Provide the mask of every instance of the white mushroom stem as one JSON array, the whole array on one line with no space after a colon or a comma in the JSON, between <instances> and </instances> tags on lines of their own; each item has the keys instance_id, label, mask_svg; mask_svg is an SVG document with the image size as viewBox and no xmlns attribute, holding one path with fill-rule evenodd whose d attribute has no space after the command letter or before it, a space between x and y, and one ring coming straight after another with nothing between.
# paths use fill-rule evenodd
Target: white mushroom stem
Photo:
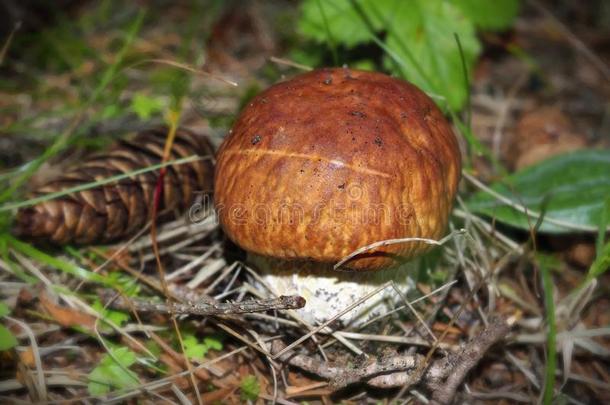
<instances>
[{"instance_id":1,"label":"white mushroom stem","mask_svg":"<svg viewBox=\"0 0 610 405\"><path fill-rule=\"evenodd\" d=\"M405 295L415 286L411 278L417 266L417 261L412 261L389 269L363 272L334 271L332 265L299 261L290 261L273 259L250 253L247 260L257 271L264 283L272 289L275 295L300 295L307 300L304 308L297 310L298 315L305 321L313 325L322 324L346 308L389 281ZM402 304L403 298L394 288L388 287L343 315L336 321L345 326L359 326L373 318L384 314Z\"/></svg>"}]
</instances>

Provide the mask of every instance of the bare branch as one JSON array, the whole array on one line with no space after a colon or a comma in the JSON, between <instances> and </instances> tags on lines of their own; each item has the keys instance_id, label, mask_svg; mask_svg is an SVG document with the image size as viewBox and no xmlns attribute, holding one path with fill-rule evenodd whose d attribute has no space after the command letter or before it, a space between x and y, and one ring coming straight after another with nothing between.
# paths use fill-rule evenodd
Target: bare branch
<instances>
[{"instance_id":1,"label":"bare branch","mask_svg":"<svg viewBox=\"0 0 610 405\"><path fill-rule=\"evenodd\" d=\"M432 403L450 403L454 396L456 390L471 369L476 366L484 355L492 345L502 340L509 332L510 326L504 318L496 317L491 319L489 324L482 332L467 343L458 351L433 362L427 367L423 364L425 356L418 354L399 354L377 358L372 356L358 364L350 366L341 365L333 362L323 362L306 354L292 353L282 353L287 347L278 340L273 342L271 352L275 354L281 353L277 359L288 364L319 376L328 380L333 388L339 389L355 383L363 383L378 388L392 388L423 384L433 392Z\"/></svg>"},{"instance_id":2,"label":"bare branch","mask_svg":"<svg viewBox=\"0 0 610 405\"><path fill-rule=\"evenodd\" d=\"M236 302L217 302L205 300L199 300L195 302L190 301L182 303L170 302L155 302L138 299L129 299L122 297L118 297L108 304L115 309L134 309L140 312L168 313L179 314L186 314L208 316L217 316L258 312L273 310L300 309L305 305L305 299L297 295L292 296L281 296L277 298L267 299L254 299L246 301Z\"/></svg>"}]
</instances>

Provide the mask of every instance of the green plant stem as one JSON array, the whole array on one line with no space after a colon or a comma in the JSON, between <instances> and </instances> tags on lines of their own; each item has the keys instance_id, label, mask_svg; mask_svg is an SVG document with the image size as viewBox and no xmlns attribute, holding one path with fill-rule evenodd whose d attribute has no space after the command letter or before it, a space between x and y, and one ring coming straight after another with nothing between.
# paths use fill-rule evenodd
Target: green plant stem
<instances>
[{"instance_id":1,"label":"green plant stem","mask_svg":"<svg viewBox=\"0 0 610 405\"><path fill-rule=\"evenodd\" d=\"M545 381L543 397L543 403L546 405L552 404L554 393L556 362L556 337L557 333L554 302L553 297L553 283L551 275L551 271L545 264L540 265L544 292L546 319L547 327L548 325L546 348L547 356L545 368Z\"/></svg>"}]
</instances>

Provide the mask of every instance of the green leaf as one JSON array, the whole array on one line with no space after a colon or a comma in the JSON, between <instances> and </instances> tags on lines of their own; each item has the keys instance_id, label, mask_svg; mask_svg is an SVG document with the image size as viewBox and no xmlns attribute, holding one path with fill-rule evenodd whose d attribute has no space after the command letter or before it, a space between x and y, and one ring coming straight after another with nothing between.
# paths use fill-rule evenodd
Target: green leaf
<instances>
[{"instance_id":1,"label":"green leaf","mask_svg":"<svg viewBox=\"0 0 610 405\"><path fill-rule=\"evenodd\" d=\"M553 297L554 284L551 275L551 271L544 263L537 260L539 266L541 271L542 281L544 292L546 322L548 326L546 345L547 358L545 366L545 374L543 404L552 404L554 392L556 364L556 340L557 330L555 308Z\"/></svg>"},{"instance_id":2,"label":"green leaf","mask_svg":"<svg viewBox=\"0 0 610 405\"><path fill-rule=\"evenodd\" d=\"M7 315L11 312L9 307L8 306L5 302L0 302L0 317L6 316Z\"/></svg>"},{"instance_id":3,"label":"green leaf","mask_svg":"<svg viewBox=\"0 0 610 405\"><path fill-rule=\"evenodd\" d=\"M196 336L190 333L186 334L186 332L183 336L183 343L186 353L189 358L202 358L206 355L209 350L215 350L217 351L222 350L223 346L219 338L214 336L210 336L204 337L203 342L200 342L196 337Z\"/></svg>"},{"instance_id":4,"label":"green leaf","mask_svg":"<svg viewBox=\"0 0 610 405\"><path fill-rule=\"evenodd\" d=\"M96 273L91 272L77 265L54 256L49 255L37 249L32 245L21 241L12 237L7 237L8 241L13 248L29 257L47 265L58 269L66 273L88 281L98 282L107 285L108 283L104 277Z\"/></svg>"},{"instance_id":5,"label":"green leaf","mask_svg":"<svg viewBox=\"0 0 610 405\"><path fill-rule=\"evenodd\" d=\"M241 394L240 396L242 401L250 400L251 401L255 401L258 397L260 393L260 387L259 383L257 379L254 375L248 375L243 378L240 384Z\"/></svg>"},{"instance_id":6,"label":"green leaf","mask_svg":"<svg viewBox=\"0 0 610 405\"><path fill-rule=\"evenodd\" d=\"M105 106L103 110L102 109L101 117L102 119L107 120L115 118L121 115L121 111L120 107L116 104L111 104L106 106Z\"/></svg>"},{"instance_id":7,"label":"green leaf","mask_svg":"<svg viewBox=\"0 0 610 405\"><path fill-rule=\"evenodd\" d=\"M481 47L476 35L473 23L448 1L413 0L409 2L403 2L393 11L394 15L393 24L388 30L386 45L393 50L401 61L401 69L407 79L428 93L444 97L449 107L454 110L462 109L467 97L461 56L455 38L455 33L459 37L463 50L466 67L470 72L480 52ZM386 54L385 65L391 69L396 70Z\"/></svg>"},{"instance_id":8,"label":"green leaf","mask_svg":"<svg viewBox=\"0 0 610 405\"><path fill-rule=\"evenodd\" d=\"M203 358L210 348L205 344L200 342L194 335L185 335L183 338L183 343L185 350L186 355L190 358L199 358L199 359Z\"/></svg>"},{"instance_id":9,"label":"green leaf","mask_svg":"<svg viewBox=\"0 0 610 405\"><path fill-rule=\"evenodd\" d=\"M212 350L219 351L223 349L223 345L219 337L215 336L208 336L204 338L204 343L208 348Z\"/></svg>"},{"instance_id":10,"label":"green leaf","mask_svg":"<svg viewBox=\"0 0 610 405\"><path fill-rule=\"evenodd\" d=\"M320 10L317 0L305 0L302 5L299 29L303 35L322 43L326 42L330 36L334 41L347 47L352 47L362 43L374 41L385 50L385 66L394 73L403 76L427 92L442 97L441 106L447 105L457 111L463 106L467 96L460 53L454 35L458 35L463 48L467 68L470 72L480 50L480 44L476 36L473 22L463 14L461 10L451 2L442 0L411 0L407 2L398 0L340 0L322 3L324 14ZM377 32L386 31L385 43L376 41L370 30ZM324 15L328 22L326 26Z\"/></svg>"},{"instance_id":11,"label":"green leaf","mask_svg":"<svg viewBox=\"0 0 610 405\"><path fill-rule=\"evenodd\" d=\"M18 342L16 338L10 331L10 330L3 325L0 324L0 351L8 350L16 346Z\"/></svg>"},{"instance_id":12,"label":"green leaf","mask_svg":"<svg viewBox=\"0 0 610 405\"><path fill-rule=\"evenodd\" d=\"M454 3L462 12L467 17L478 27L484 30L501 30L509 28L519 12L520 0L455 0Z\"/></svg>"},{"instance_id":13,"label":"green leaf","mask_svg":"<svg viewBox=\"0 0 610 405\"><path fill-rule=\"evenodd\" d=\"M299 31L307 37L312 38L321 43L327 43L329 30L333 40L348 47L354 46L371 40L369 31L352 6L350 0L336 0L331 2L327 1L321 2L324 12L323 16L317 0L305 0L301 7L301 17L298 24ZM375 30L381 30L387 17L392 13L392 7L396 4L396 0L361 0L357 2L369 17ZM328 30L327 32L324 16L328 22Z\"/></svg>"},{"instance_id":14,"label":"green leaf","mask_svg":"<svg viewBox=\"0 0 610 405\"><path fill-rule=\"evenodd\" d=\"M557 233L572 232L574 228L596 231L601 220L605 200L610 193L610 150L584 150L555 157L515 173L500 182L493 184L491 188L516 204L524 205L530 211L539 212L544 211L544 219L539 230L540 232ZM504 223L527 230L536 223L536 218L528 219L525 213L520 212L482 190L473 196L466 202L469 209L475 212L491 216Z\"/></svg>"},{"instance_id":15,"label":"green leaf","mask_svg":"<svg viewBox=\"0 0 610 405\"><path fill-rule=\"evenodd\" d=\"M153 115L159 113L163 110L164 106L163 101L157 98L140 93L136 93L131 102L131 108L138 116L142 120L148 119Z\"/></svg>"},{"instance_id":16,"label":"green leaf","mask_svg":"<svg viewBox=\"0 0 610 405\"><path fill-rule=\"evenodd\" d=\"M104 308L104 306L98 298L93 302L92 308L99 313L104 320L111 322L116 325L121 326L129 320L129 315L124 312L119 311L110 309Z\"/></svg>"},{"instance_id":17,"label":"green leaf","mask_svg":"<svg viewBox=\"0 0 610 405\"><path fill-rule=\"evenodd\" d=\"M127 368L135 363L136 359L135 353L124 347L115 349L111 349L113 356L106 354L101 360L97 367L92 370L88 377L89 381L88 388L90 394L96 396L103 395L115 389L129 388L137 386L140 383L136 375Z\"/></svg>"}]
</instances>

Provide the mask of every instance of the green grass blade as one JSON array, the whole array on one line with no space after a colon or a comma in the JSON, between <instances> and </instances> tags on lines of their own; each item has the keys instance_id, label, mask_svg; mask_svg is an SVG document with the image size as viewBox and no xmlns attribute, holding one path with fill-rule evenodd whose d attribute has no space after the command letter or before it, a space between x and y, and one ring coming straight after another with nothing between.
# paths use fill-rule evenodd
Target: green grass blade
<instances>
[{"instance_id":1,"label":"green grass blade","mask_svg":"<svg viewBox=\"0 0 610 405\"><path fill-rule=\"evenodd\" d=\"M109 286L113 286L103 276L89 271L81 267L74 264L49 255L37 249L29 244L7 235L6 237L9 245L11 247L17 251L35 260L48 266L53 267L61 271L87 281L97 282Z\"/></svg>"},{"instance_id":2,"label":"green grass blade","mask_svg":"<svg viewBox=\"0 0 610 405\"><path fill-rule=\"evenodd\" d=\"M10 203L0 206L0 212L6 211L34 205L46 201L66 195L90 189L111 183L117 182L124 179L172 165L178 165L188 163L199 160L204 158L194 155L192 156L154 165L122 174L109 177L101 180L65 189L57 192L51 193L24 201Z\"/></svg>"},{"instance_id":3,"label":"green grass blade","mask_svg":"<svg viewBox=\"0 0 610 405\"><path fill-rule=\"evenodd\" d=\"M469 130L472 131L471 120L472 113L471 96L471 89L468 69L463 48L458 34L454 32L454 37L457 44L458 49L460 56L464 78L464 85L466 93L466 125Z\"/></svg>"},{"instance_id":4,"label":"green grass blade","mask_svg":"<svg viewBox=\"0 0 610 405\"><path fill-rule=\"evenodd\" d=\"M553 297L553 283L551 275L551 269L545 265L543 261L539 261L544 291L544 295L546 314L546 319L548 326L546 347L547 349L547 359L545 367L545 381L543 399L543 403L546 405L552 404L554 393L556 362L556 339L557 331L555 315L555 309Z\"/></svg>"},{"instance_id":5,"label":"green grass blade","mask_svg":"<svg viewBox=\"0 0 610 405\"><path fill-rule=\"evenodd\" d=\"M602 254L603 249L606 237L606 231L608 223L610 219L610 195L605 200L603 209L602 210L601 216L598 233L596 241L596 255L598 260Z\"/></svg>"}]
</instances>

